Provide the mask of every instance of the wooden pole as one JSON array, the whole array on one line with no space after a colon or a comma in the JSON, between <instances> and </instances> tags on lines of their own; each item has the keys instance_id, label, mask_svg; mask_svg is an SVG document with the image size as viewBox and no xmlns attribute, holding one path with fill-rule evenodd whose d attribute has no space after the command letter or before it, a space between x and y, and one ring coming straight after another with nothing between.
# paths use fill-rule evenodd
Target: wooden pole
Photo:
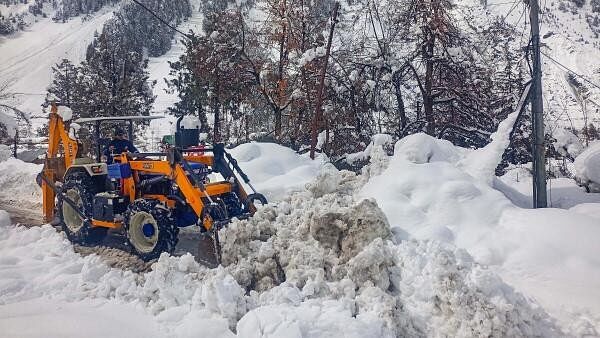
<instances>
[{"instance_id":1,"label":"wooden pole","mask_svg":"<svg viewBox=\"0 0 600 338\"><path fill-rule=\"evenodd\" d=\"M315 113L313 117L311 132L311 137L310 158L314 160L317 142L317 138L323 118L322 108L324 84L327 66L331 48L333 34L337 18L339 3L336 2L333 9L332 20L327 44L325 57L321 71L317 93Z\"/></svg>"},{"instance_id":2,"label":"wooden pole","mask_svg":"<svg viewBox=\"0 0 600 338\"><path fill-rule=\"evenodd\" d=\"M546 172L545 163L545 139L543 113L542 88L541 79L542 74L541 69L540 41L539 30L539 7L538 0L530 0L530 14L532 45L533 69L532 98L531 105L533 124L534 141L533 150L533 170L534 174L533 185L533 204L534 208L547 208Z\"/></svg>"}]
</instances>

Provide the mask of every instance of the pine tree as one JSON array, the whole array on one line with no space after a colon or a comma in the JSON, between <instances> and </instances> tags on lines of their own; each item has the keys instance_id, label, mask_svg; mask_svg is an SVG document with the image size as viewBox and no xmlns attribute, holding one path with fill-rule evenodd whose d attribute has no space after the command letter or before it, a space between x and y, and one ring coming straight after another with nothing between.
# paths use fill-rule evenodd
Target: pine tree
<instances>
[{"instance_id":1,"label":"pine tree","mask_svg":"<svg viewBox=\"0 0 600 338\"><path fill-rule=\"evenodd\" d=\"M90 116L144 115L149 115L154 99L152 92L153 83L148 82L147 62L140 53L119 49L113 45L107 33L102 33L90 47L86 60L81 66L81 73L82 85L85 98L80 113Z\"/></svg>"},{"instance_id":2,"label":"pine tree","mask_svg":"<svg viewBox=\"0 0 600 338\"><path fill-rule=\"evenodd\" d=\"M70 107L76 111L79 111L78 107L81 102L78 102L81 100L80 93L78 93L80 82L79 74L80 70L67 59L63 59L61 62L52 67L53 76L53 80L48 89L48 93L52 94L59 99L62 104Z\"/></svg>"},{"instance_id":3,"label":"pine tree","mask_svg":"<svg viewBox=\"0 0 600 338\"><path fill-rule=\"evenodd\" d=\"M177 117L189 115L198 116L201 124L201 131L207 133L209 131L205 108L208 103L208 82L202 77L196 76L194 59L193 54L194 47L199 44L197 35L192 35L190 40L183 40L182 42L186 47L186 52L180 57L178 61L169 63L171 68L170 73L171 79L166 81L171 93L176 92L179 99L173 106L168 108L169 113Z\"/></svg>"}]
</instances>

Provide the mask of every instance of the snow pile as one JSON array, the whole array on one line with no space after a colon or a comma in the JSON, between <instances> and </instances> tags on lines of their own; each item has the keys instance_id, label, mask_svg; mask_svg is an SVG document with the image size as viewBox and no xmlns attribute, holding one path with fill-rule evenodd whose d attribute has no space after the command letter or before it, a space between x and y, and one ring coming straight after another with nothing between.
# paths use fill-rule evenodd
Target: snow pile
<instances>
[{"instance_id":1,"label":"snow pile","mask_svg":"<svg viewBox=\"0 0 600 338\"><path fill-rule=\"evenodd\" d=\"M73 251L73 247L63 235L58 233L48 225L40 227L27 228L1 226L0 235L0 305L17 304L31 300L50 298L54 302L85 302L92 298L108 300L113 304L128 304L132 306L142 306L146 312L158 316L147 320L162 322L167 330L181 329L170 324L181 321L185 315L198 316L197 312L191 312L195 307L220 313L231 314L229 299L236 300L235 287L240 290L240 286L231 285L232 278L224 273L222 269L210 271L198 265L190 255L175 258L164 255L153 266L153 270L145 275L108 267L99 256L91 255L83 257ZM203 320L196 320L198 325L205 328L224 326L219 330L229 330L220 315L216 323L212 323L211 314L207 312L202 314ZM238 291L237 298L242 296Z\"/></svg>"},{"instance_id":2,"label":"snow pile","mask_svg":"<svg viewBox=\"0 0 600 338\"><path fill-rule=\"evenodd\" d=\"M81 302L91 298L108 299L110 304L139 305L155 317L167 334L190 336L208 332L213 336L233 336L232 329L241 337L325 337L345 335L352 337L435 336L545 336L562 335L545 313L506 285L491 271L475 263L465 251L436 241L407 240L397 243L384 214L373 200L356 199L354 192L363 184L362 178L350 172L339 172L329 164L307 190L289 195L276 206L271 205L260 208L252 219L241 221L237 220L221 232L224 267L210 270L197 264L192 256L170 257L164 253L148 273L141 274L108 267L98 255L82 257L74 252L70 243L50 226L29 229L3 226L0 237L0 304L15 304L48 296L58 301Z\"/></svg>"},{"instance_id":3,"label":"snow pile","mask_svg":"<svg viewBox=\"0 0 600 338\"><path fill-rule=\"evenodd\" d=\"M372 136L371 141L367 147L363 151L351 154L346 154L346 162L352 164L357 161L364 161L370 158L373 152L377 149L382 149L389 146L393 143L393 139L392 135L386 134L377 134Z\"/></svg>"},{"instance_id":4,"label":"snow pile","mask_svg":"<svg viewBox=\"0 0 600 338\"><path fill-rule=\"evenodd\" d=\"M251 220L234 223L222 232L224 265L249 295L249 311L236 326L240 336L291 337L346 335L359 337L404 336L472 336L540 335L549 336L560 334L545 314L507 286L493 273L475 263L466 252L436 241L405 241L395 245L385 216L372 200L356 200L352 194L361 181L351 172L337 172L337 187L333 190L323 181L331 181L335 173L331 167L304 191L287 197L276 207L268 206L260 209ZM325 319L334 313L334 319Z\"/></svg>"},{"instance_id":5,"label":"snow pile","mask_svg":"<svg viewBox=\"0 0 600 338\"><path fill-rule=\"evenodd\" d=\"M0 189L0 199L7 201L14 201L20 203L30 203L34 201L41 204L41 190L36 181L36 175L41 172L43 165L28 163L22 161L14 158L9 158L4 161L0 161L0 185L3 189Z\"/></svg>"},{"instance_id":6,"label":"snow pile","mask_svg":"<svg viewBox=\"0 0 600 338\"><path fill-rule=\"evenodd\" d=\"M593 143L576 158L574 163L576 176L578 181L583 184L589 185L590 189L600 191L600 142Z\"/></svg>"},{"instance_id":7,"label":"snow pile","mask_svg":"<svg viewBox=\"0 0 600 338\"><path fill-rule=\"evenodd\" d=\"M490 179L483 176L473 177L469 172L479 175L488 172L497 154L495 146L491 148L492 155L454 147L447 142L424 135L412 135L396 143L394 156L390 159L388 167L378 176L372 177L359 192L360 197L375 198L391 223L392 231L397 239L434 239L449 243L465 249L480 263L490 266L512 285L534 297L555 315L560 315L568 307L583 311L600 311L598 300L600 296L600 250L594 239L600 238L600 228L596 219L583 214L557 209L542 209L532 210L516 208L501 192L490 186ZM595 321L596 330L600 329L600 322ZM569 321L569 317L563 317L565 323Z\"/></svg>"},{"instance_id":8,"label":"snow pile","mask_svg":"<svg viewBox=\"0 0 600 338\"><path fill-rule=\"evenodd\" d=\"M583 145L577 136L571 132L563 128L558 127L552 132L552 136L555 140L554 144L553 142L554 147L562 156L570 158L575 158L582 153L584 149Z\"/></svg>"},{"instance_id":9,"label":"snow pile","mask_svg":"<svg viewBox=\"0 0 600 338\"><path fill-rule=\"evenodd\" d=\"M252 142L240 145L228 151L238 162L243 171L247 174L255 188L266 196L268 200L276 200L281 198L287 193L304 189L304 185L314 178L325 161L325 159L321 154L314 162L307 154L299 155L291 149L272 143L262 143Z\"/></svg>"}]
</instances>

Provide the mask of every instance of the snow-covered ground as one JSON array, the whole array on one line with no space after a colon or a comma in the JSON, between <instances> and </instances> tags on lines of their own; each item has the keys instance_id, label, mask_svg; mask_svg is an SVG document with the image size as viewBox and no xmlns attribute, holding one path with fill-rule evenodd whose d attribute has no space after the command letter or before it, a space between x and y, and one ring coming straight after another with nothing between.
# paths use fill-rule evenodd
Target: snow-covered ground
<instances>
[{"instance_id":1,"label":"snow-covered ground","mask_svg":"<svg viewBox=\"0 0 600 338\"><path fill-rule=\"evenodd\" d=\"M124 333L184 337L211 332L211 336L314 337L348 336L363 337L433 335L557 336L596 335L600 332L600 248L596 243L600 235L597 194L587 194L572 186L559 208L539 210L518 208L505 196L512 192L528 199L522 176L518 183L510 175L496 180L484 168L491 168L503 143L501 134L491 146L476 152L455 147L447 142L417 134L397 142L393 156L387 156L379 146L371 145L371 164L362 175L339 171L321 161L316 162L275 144L248 143L231 150L259 190L266 192L273 202L247 221L236 221L221 233L225 266L211 270L198 265L191 256L163 257L145 274L108 267L98 255L78 255L64 237L49 226L27 228L11 226L6 213L0 213L0 324L14 336L77 336L78 326L54 325L73 313L92 336L117 335L111 328L91 323L91 317L119 313ZM21 184L33 179L37 167L24 170L3 184L15 199L39 200L36 186ZM18 160L0 162L0 178L14 172ZM29 315L40 319L40 330L19 328ZM49 309L63 310L51 315ZM553 194L560 198L562 189Z\"/></svg>"}]
</instances>

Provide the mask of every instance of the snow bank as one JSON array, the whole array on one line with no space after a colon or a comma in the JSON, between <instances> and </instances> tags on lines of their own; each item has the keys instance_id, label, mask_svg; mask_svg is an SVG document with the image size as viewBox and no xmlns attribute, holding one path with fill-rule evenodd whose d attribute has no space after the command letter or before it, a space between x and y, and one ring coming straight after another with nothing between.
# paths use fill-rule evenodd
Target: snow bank
<instances>
[{"instance_id":1,"label":"snow bank","mask_svg":"<svg viewBox=\"0 0 600 338\"><path fill-rule=\"evenodd\" d=\"M319 156L315 161L311 160L308 154L300 155L288 148L272 143L262 143L253 142L240 145L227 151L238 161L240 166L248 176L255 188L266 196L269 201L281 199L287 193L304 189L305 184L314 179L325 160L324 156Z\"/></svg>"},{"instance_id":2,"label":"snow bank","mask_svg":"<svg viewBox=\"0 0 600 338\"><path fill-rule=\"evenodd\" d=\"M0 199L22 203L41 203L41 190L36 181L36 176L42 170L43 165L27 163L15 158L9 158L4 161L0 161L0 193Z\"/></svg>"},{"instance_id":3,"label":"snow bank","mask_svg":"<svg viewBox=\"0 0 600 338\"><path fill-rule=\"evenodd\" d=\"M576 158L574 163L576 176L579 181L584 184L589 184L591 188L600 190L600 142L593 143Z\"/></svg>"},{"instance_id":4,"label":"snow bank","mask_svg":"<svg viewBox=\"0 0 600 338\"><path fill-rule=\"evenodd\" d=\"M557 313L568 307L599 312L600 286L600 249L593 239L600 238L600 228L596 219L577 213L557 209L532 210L516 208L502 193L489 186L490 179L483 176L493 166L493 161L500 153L497 147L490 147L491 154L486 154L482 151L470 152L454 147L446 141L438 140L425 135L412 135L398 142L388 167L381 174L370 179L359 192L360 197L375 198L390 221L396 239L433 239L453 244L467 250L477 262L491 266L513 285L533 296L546 307ZM479 170L475 165L474 159L481 159Z\"/></svg>"},{"instance_id":5,"label":"snow bank","mask_svg":"<svg viewBox=\"0 0 600 338\"><path fill-rule=\"evenodd\" d=\"M0 161L4 161L11 157L13 155L13 151L10 146L4 144L0 144Z\"/></svg>"}]
</instances>

